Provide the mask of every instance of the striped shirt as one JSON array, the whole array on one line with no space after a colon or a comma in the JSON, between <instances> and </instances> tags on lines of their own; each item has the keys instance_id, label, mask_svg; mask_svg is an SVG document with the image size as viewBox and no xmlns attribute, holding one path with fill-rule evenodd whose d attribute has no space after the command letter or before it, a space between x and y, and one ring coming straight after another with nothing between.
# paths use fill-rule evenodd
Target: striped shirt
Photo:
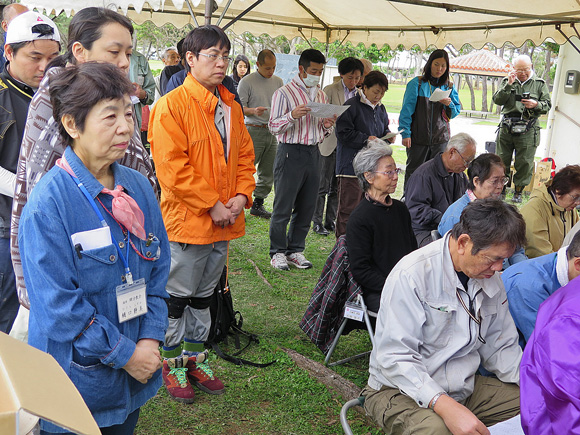
<instances>
[{"instance_id":1,"label":"striped shirt","mask_svg":"<svg viewBox=\"0 0 580 435\"><path fill-rule=\"evenodd\" d=\"M310 145L315 145L323 141L324 137L329 136L334 127L328 129L324 127L322 118L314 117L308 114L298 119L294 119L291 114L293 109L302 104L313 102L328 104L328 100L325 94L318 85L316 88L307 88L297 74L291 82L275 91L272 98L271 111L268 127L270 131L277 139L279 143L284 143Z\"/></svg>"}]
</instances>

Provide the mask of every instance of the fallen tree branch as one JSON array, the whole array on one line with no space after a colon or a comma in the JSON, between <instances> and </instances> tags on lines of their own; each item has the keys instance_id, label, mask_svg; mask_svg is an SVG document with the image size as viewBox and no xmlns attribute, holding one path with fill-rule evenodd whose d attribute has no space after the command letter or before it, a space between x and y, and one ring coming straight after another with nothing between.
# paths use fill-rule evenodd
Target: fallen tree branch
<instances>
[{"instance_id":1,"label":"fallen tree branch","mask_svg":"<svg viewBox=\"0 0 580 435\"><path fill-rule=\"evenodd\" d=\"M347 401L356 398L360 397L361 388L356 385L325 366L302 355L294 350L282 348L298 366L308 372L311 377L322 383L336 396L340 396L343 404ZM366 415L362 407L358 406L353 408L363 415ZM373 424L369 418L369 424Z\"/></svg>"},{"instance_id":2,"label":"fallen tree branch","mask_svg":"<svg viewBox=\"0 0 580 435\"><path fill-rule=\"evenodd\" d=\"M269 286L271 288L273 288L272 284L266 279L261 271L254 261L252 259L248 259L248 260L254 267L258 276L263 280L265 284Z\"/></svg>"}]
</instances>

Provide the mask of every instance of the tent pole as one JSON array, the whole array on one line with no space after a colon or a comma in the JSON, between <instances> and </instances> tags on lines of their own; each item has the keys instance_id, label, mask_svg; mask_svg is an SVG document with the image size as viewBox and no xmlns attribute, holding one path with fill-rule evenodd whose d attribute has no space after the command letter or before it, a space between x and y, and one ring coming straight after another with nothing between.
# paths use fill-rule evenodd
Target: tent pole
<instances>
[{"instance_id":1,"label":"tent pole","mask_svg":"<svg viewBox=\"0 0 580 435\"><path fill-rule=\"evenodd\" d=\"M191 0L186 0L186 3L189 10L190 14L193 19L195 23L196 28L200 27L200 26L197 20L191 4L190 1Z\"/></svg>"},{"instance_id":2,"label":"tent pole","mask_svg":"<svg viewBox=\"0 0 580 435\"><path fill-rule=\"evenodd\" d=\"M211 25L212 8L214 1L212 0L206 0L205 7L205 16L204 14L205 20L205 25Z\"/></svg>"},{"instance_id":3,"label":"tent pole","mask_svg":"<svg viewBox=\"0 0 580 435\"><path fill-rule=\"evenodd\" d=\"M243 11L237 16L230 21L229 23L222 27L224 31L235 23L239 20L245 15L252 10L257 6L262 3L263 0L258 0L255 2Z\"/></svg>"},{"instance_id":4,"label":"tent pole","mask_svg":"<svg viewBox=\"0 0 580 435\"><path fill-rule=\"evenodd\" d=\"M325 34L326 32L326 37L325 54L325 58L328 63L329 48L330 34L331 32L329 28L327 28ZM324 84L324 81L326 72L326 68L324 68L323 71L321 81L322 84Z\"/></svg>"},{"instance_id":5,"label":"tent pole","mask_svg":"<svg viewBox=\"0 0 580 435\"><path fill-rule=\"evenodd\" d=\"M221 14L216 24L218 26L220 25L222 20L223 20L224 16L229 8L232 2L232 0L228 0L228 1Z\"/></svg>"}]
</instances>

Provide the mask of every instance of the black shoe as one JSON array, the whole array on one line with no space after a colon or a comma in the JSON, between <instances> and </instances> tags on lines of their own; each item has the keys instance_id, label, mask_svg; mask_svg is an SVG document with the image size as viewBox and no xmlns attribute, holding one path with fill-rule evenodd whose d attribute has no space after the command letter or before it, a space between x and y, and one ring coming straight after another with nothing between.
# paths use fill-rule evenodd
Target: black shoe
<instances>
[{"instance_id":1,"label":"black shoe","mask_svg":"<svg viewBox=\"0 0 580 435\"><path fill-rule=\"evenodd\" d=\"M325 225L325 229L330 233L334 233L335 231L335 224L334 222L330 222Z\"/></svg>"},{"instance_id":2,"label":"black shoe","mask_svg":"<svg viewBox=\"0 0 580 435\"><path fill-rule=\"evenodd\" d=\"M314 224L312 230L317 234L324 236L328 236L329 234L328 230L323 226L320 224Z\"/></svg>"},{"instance_id":3,"label":"black shoe","mask_svg":"<svg viewBox=\"0 0 580 435\"><path fill-rule=\"evenodd\" d=\"M253 216L260 217L267 219L271 219L271 213L266 210L263 205L263 203L259 203L255 201L252 206L250 210L250 214Z\"/></svg>"},{"instance_id":4,"label":"black shoe","mask_svg":"<svg viewBox=\"0 0 580 435\"><path fill-rule=\"evenodd\" d=\"M523 188L519 187L516 187L515 190L514 194L512 198L512 202L515 203L522 203L522 194Z\"/></svg>"}]
</instances>

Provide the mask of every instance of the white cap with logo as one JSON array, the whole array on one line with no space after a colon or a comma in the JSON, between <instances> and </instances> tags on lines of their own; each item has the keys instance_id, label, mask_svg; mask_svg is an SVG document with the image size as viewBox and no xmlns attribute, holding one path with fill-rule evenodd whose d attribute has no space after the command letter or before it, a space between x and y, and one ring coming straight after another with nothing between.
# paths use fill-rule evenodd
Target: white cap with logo
<instances>
[{"instance_id":1,"label":"white cap with logo","mask_svg":"<svg viewBox=\"0 0 580 435\"><path fill-rule=\"evenodd\" d=\"M5 45L23 42L27 42L44 39L60 42L60 35L56 25L51 19L43 15L33 11L29 11L21 14L14 18L10 23L7 31Z\"/></svg>"}]
</instances>

